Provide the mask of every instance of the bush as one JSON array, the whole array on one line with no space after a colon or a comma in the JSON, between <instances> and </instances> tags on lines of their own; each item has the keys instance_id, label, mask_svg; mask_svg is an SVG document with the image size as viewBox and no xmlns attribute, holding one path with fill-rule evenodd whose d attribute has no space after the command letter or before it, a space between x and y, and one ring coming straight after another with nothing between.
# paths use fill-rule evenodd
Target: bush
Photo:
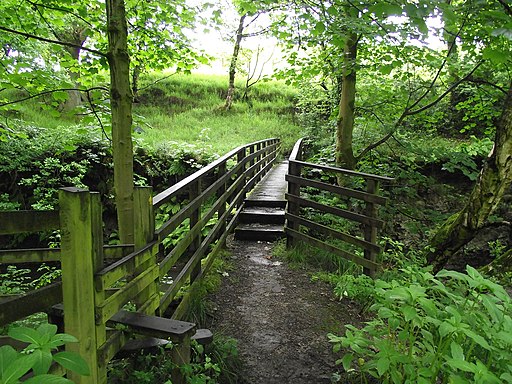
<instances>
[{"instance_id":1,"label":"bush","mask_svg":"<svg viewBox=\"0 0 512 384\"><path fill-rule=\"evenodd\" d=\"M375 319L369 322L360 330L348 324L345 336L328 335L335 351L339 352L343 347L348 350L338 362L347 371L360 374L364 380L371 376L386 383L512 383L512 336L510 332L512 325L512 306L510 297L502 287L485 278L472 267L467 266L467 274L444 270L433 276L428 270L409 267L402 270L405 276L404 280L387 282L380 280L376 282L376 303L370 308L378 314Z\"/></svg>"}]
</instances>

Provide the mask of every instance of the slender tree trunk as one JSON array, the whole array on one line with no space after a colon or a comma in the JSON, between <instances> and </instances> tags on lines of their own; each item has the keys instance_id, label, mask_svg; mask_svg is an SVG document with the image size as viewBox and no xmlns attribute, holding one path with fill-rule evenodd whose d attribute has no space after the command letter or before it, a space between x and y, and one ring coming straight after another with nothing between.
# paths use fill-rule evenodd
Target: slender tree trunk
<instances>
[{"instance_id":1,"label":"slender tree trunk","mask_svg":"<svg viewBox=\"0 0 512 384\"><path fill-rule=\"evenodd\" d=\"M66 50L76 62L78 66L81 50L81 49L87 38L87 28L82 25L74 25L64 28L62 31L54 32L56 38L61 41L74 44L74 47L65 47ZM82 94L77 90L71 90L66 93L68 93L68 98L62 107L66 111L70 111L82 104ZM69 76L77 88L80 86L80 74L70 70Z\"/></svg>"},{"instance_id":2,"label":"slender tree trunk","mask_svg":"<svg viewBox=\"0 0 512 384\"><path fill-rule=\"evenodd\" d=\"M127 29L125 5L124 0L106 0L107 12L107 26L109 46L108 58L110 69L111 86L110 90L112 122L112 134L114 169L114 181L115 197L119 230L119 236L122 243L133 243L134 238L133 193L133 156L132 133L132 105L133 99L130 84L130 73L129 69L130 63L127 45Z\"/></svg>"},{"instance_id":3,"label":"slender tree trunk","mask_svg":"<svg viewBox=\"0 0 512 384\"><path fill-rule=\"evenodd\" d=\"M347 35L344 48L343 69L341 96L339 104L339 111L337 120L336 143L336 163L338 166L350 169L354 169L357 161L354 155L353 146L354 110L355 106L356 84L356 68L355 66L357 54L358 37L353 32Z\"/></svg>"},{"instance_id":4,"label":"slender tree trunk","mask_svg":"<svg viewBox=\"0 0 512 384\"><path fill-rule=\"evenodd\" d=\"M496 209L505 193L512 184L512 84L507 94L502 115L496 127L496 135L494 147L489 157L486 161L468 201L463 209L448 219L439 229L431 240L426 254L428 262L434 265L436 271L442 268L457 251L474 237L478 230L482 228L488 218Z\"/></svg>"},{"instance_id":5,"label":"slender tree trunk","mask_svg":"<svg viewBox=\"0 0 512 384\"><path fill-rule=\"evenodd\" d=\"M230 65L229 74L229 81L227 95L225 104L224 109L229 110L232 106L235 89L235 84L236 66L243 36L244 24L245 18L248 16L245 14L240 17L239 25L237 30L235 43Z\"/></svg>"}]
</instances>

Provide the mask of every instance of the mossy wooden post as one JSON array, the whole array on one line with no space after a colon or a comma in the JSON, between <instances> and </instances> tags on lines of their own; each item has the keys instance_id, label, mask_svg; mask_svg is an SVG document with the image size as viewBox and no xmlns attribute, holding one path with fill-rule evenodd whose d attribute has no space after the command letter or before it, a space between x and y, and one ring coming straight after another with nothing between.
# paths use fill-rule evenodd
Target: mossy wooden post
<instances>
[{"instance_id":1,"label":"mossy wooden post","mask_svg":"<svg viewBox=\"0 0 512 384\"><path fill-rule=\"evenodd\" d=\"M372 244L376 244L377 240L377 227L373 225L367 224L364 227L364 239ZM377 218L377 205L371 202L366 202L366 206L365 211L366 216L373 218ZM367 191L369 194L376 195L378 191L379 186L377 180L367 179ZM365 258L374 262L376 261L376 254L373 250L364 249L364 256ZM375 269L363 268L363 273L364 273L372 277L375 275Z\"/></svg>"},{"instance_id":2,"label":"mossy wooden post","mask_svg":"<svg viewBox=\"0 0 512 384\"><path fill-rule=\"evenodd\" d=\"M218 178L222 178L226 173L226 163L224 162L219 165L218 172ZM217 199L224 199L224 196L223 196L226 192L226 183L223 183L223 184L219 189L217 192ZM226 202L224 202L224 203L220 205L218 210L217 213L217 218L218 216L219 220L226 211ZM221 224L221 226L220 233L224 233L226 229L226 220L224 219Z\"/></svg>"},{"instance_id":3,"label":"mossy wooden post","mask_svg":"<svg viewBox=\"0 0 512 384\"><path fill-rule=\"evenodd\" d=\"M287 206L287 211L291 214L296 216L300 216L300 206L298 202L294 202L288 201ZM301 166L293 161L289 161L289 175L300 177L301 173ZM288 181L288 194L294 196L300 197L300 186L294 182ZM299 223L293 220L287 219L287 227L295 231L299 231ZM288 234L287 239L287 248L294 246L294 238Z\"/></svg>"},{"instance_id":4,"label":"mossy wooden post","mask_svg":"<svg viewBox=\"0 0 512 384\"><path fill-rule=\"evenodd\" d=\"M134 191L134 244L136 250L143 248L154 239L155 225L154 213L152 199L152 187L137 187ZM139 311L153 316L159 305L159 292L158 281L154 281L154 283L150 284L141 292L136 297L135 302ZM157 264L156 254L144 263L136 266L134 273L139 274Z\"/></svg>"},{"instance_id":5,"label":"mossy wooden post","mask_svg":"<svg viewBox=\"0 0 512 384\"><path fill-rule=\"evenodd\" d=\"M251 155L255 153L255 145L251 145L249 148L249 154ZM250 167L251 167L255 164L256 160L255 158L252 158L250 162L249 168ZM250 179L254 175L256 171L254 170L251 171L253 172L249 175L248 175Z\"/></svg>"},{"instance_id":6,"label":"mossy wooden post","mask_svg":"<svg viewBox=\"0 0 512 384\"><path fill-rule=\"evenodd\" d=\"M189 200L191 201L200 195L201 191L201 179L199 179L190 185L189 194ZM201 217L201 205L199 205L197 209L190 215L190 219L189 228L191 229L197 224ZM201 242L201 233L199 233L194 239L189 247L189 255L192 256L196 250L200 248ZM192 284L196 278L196 277L200 275L201 269L201 262L199 261L194 267L191 273L190 278L190 283Z\"/></svg>"},{"instance_id":7,"label":"mossy wooden post","mask_svg":"<svg viewBox=\"0 0 512 384\"><path fill-rule=\"evenodd\" d=\"M256 168L256 173L258 173L263 167L263 165L261 161L263 157L263 154L259 154L256 158L259 164ZM256 151L258 152L262 149L262 145L263 145L261 142L256 145ZM257 179L257 183L262 178L261 174L260 174Z\"/></svg>"},{"instance_id":8,"label":"mossy wooden post","mask_svg":"<svg viewBox=\"0 0 512 384\"><path fill-rule=\"evenodd\" d=\"M94 239L101 229L101 221L100 210L92 205L100 199L87 191L74 188L64 188L59 191L61 234L61 259L65 332L76 337L80 342L66 345L67 350L79 353L86 360L91 372L91 376L81 376L72 372L68 372L68 378L76 383L89 384L107 383L101 379L106 376L98 368L97 352L98 344L98 334L102 331L96 327L95 318L95 304L94 273L102 259L99 239Z\"/></svg>"},{"instance_id":9,"label":"mossy wooden post","mask_svg":"<svg viewBox=\"0 0 512 384\"><path fill-rule=\"evenodd\" d=\"M302 166L294 161L302 161L302 139L295 144L291 154L289 158L288 173L290 175L300 177L301 173ZM291 214L296 216L300 216L300 205L297 203L288 201L286 211ZM291 181L288 181L288 194L294 196L300 197L300 186L296 184ZM287 219L286 223L286 227L291 229L295 231L299 231L299 224L293 220ZM287 235L287 248L292 247L294 243L294 239L291 235Z\"/></svg>"},{"instance_id":10,"label":"mossy wooden post","mask_svg":"<svg viewBox=\"0 0 512 384\"><path fill-rule=\"evenodd\" d=\"M243 189L245 190L245 185L247 182L247 178L244 174L246 170L247 166L247 163L245 162L246 154L246 149L245 147L240 149L240 150L237 154L237 162L239 165L241 164L240 168L236 174L236 179L238 180L240 178L244 178L244 181L241 186L234 194L235 198L236 197L239 191ZM244 201L246 197L246 191L242 194L241 199L241 201Z\"/></svg>"},{"instance_id":11,"label":"mossy wooden post","mask_svg":"<svg viewBox=\"0 0 512 384\"><path fill-rule=\"evenodd\" d=\"M171 358L173 363L176 364L176 368L173 369L171 373L171 379L173 384L186 384L187 380L179 367L190 364L191 358L191 344L190 337L185 337L181 343L174 346L171 352Z\"/></svg>"}]
</instances>

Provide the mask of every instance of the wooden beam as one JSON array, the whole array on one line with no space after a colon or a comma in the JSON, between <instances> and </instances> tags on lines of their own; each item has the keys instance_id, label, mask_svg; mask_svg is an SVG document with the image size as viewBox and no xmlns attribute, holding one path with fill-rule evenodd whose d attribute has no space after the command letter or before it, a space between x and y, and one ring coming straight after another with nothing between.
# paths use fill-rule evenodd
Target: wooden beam
<instances>
[{"instance_id":1,"label":"wooden beam","mask_svg":"<svg viewBox=\"0 0 512 384\"><path fill-rule=\"evenodd\" d=\"M27 232L36 232L59 229L59 212L56 210L41 211L31 210L23 210L19 211L4 211L0 212L0 235L8 235Z\"/></svg>"}]
</instances>

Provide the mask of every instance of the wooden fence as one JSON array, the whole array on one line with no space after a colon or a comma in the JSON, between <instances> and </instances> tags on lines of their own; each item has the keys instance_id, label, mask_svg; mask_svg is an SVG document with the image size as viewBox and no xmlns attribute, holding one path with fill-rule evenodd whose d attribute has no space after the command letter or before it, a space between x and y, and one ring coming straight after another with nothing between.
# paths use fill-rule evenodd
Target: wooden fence
<instances>
[{"instance_id":1,"label":"wooden fence","mask_svg":"<svg viewBox=\"0 0 512 384\"><path fill-rule=\"evenodd\" d=\"M364 273L373 276L380 267L375 258L380 251L377 241L377 230L383 227L384 222L378 218L378 206L386 204L386 198L379 195L379 182L391 183L394 179L385 177L357 172L340 168L310 163L302 161L303 139L300 139L295 145L289 159L289 169L286 179L288 183L288 192L286 196L288 203L285 215L286 221L285 232L287 236L287 243L289 247L297 241L303 242L332 253L363 266ZM358 237L351 234L338 231L307 218L304 211L305 208L324 214L329 214L361 225L363 236ZM359 212L316 201L305 196L305 188L327 192L332 196L355 199L363 203L364 209ZM348 179L353 178L363 179L367 190L358 190L319 180L308 175L312 174L311 170L318 170L319 175L329 173L340 175ZM326 240L330 238L347 244L361 250L365 257L360 257L352 252L336 247Z\"/></svg>"},{"instance_id":2,"label":"wooden fence","mask_svg":"<svg viewBox=\"0 0 512 384\"><path fill-rule=\"evenodd\" d=\"M58 321L63 317L65 332L77 337L79 343L66 345L66 349L80 353L88 363L92 373L87 377L68 372L68 377L78 383L106 383L106 365L127 342L131 333L169 339L177 344L173 357L178 364L190 360L190 340L195 331L195 324L179 321L186 312L190 294L185 294L177 306L171 306L183 286L196 284L206 274L228 234L234 227L246 193L269 171L280 149L279 139L268 139L237 148L153 198L151 187L136 188L134 194L135 243L116 246L103 246L102 211L99 194L73 188L64 188L59 193L59 211L22 211L0 212L0 235L61 229L61 249L0 250L0 264L34 263L60 261L63 280L16 297L4 298L0 300L0 327L37 312L49 311L49 318ZM182 203L178 211L173 214L159 227L155 229L155 212L164 209L166 204L176 200ZM187 225L184 235L172 246L166 245L175 230ZM172 382L181 383L185 379L176 370ZM135 313L123 310L127 304L136 307ZM216 224L204 231L213 218ZM117 324L123 324L123 330L115 330ZM162 281L166 281L165 290L161 293ZM163 313L171 315L172 319L162 318Z\"/></svg>"}]
</instances>

